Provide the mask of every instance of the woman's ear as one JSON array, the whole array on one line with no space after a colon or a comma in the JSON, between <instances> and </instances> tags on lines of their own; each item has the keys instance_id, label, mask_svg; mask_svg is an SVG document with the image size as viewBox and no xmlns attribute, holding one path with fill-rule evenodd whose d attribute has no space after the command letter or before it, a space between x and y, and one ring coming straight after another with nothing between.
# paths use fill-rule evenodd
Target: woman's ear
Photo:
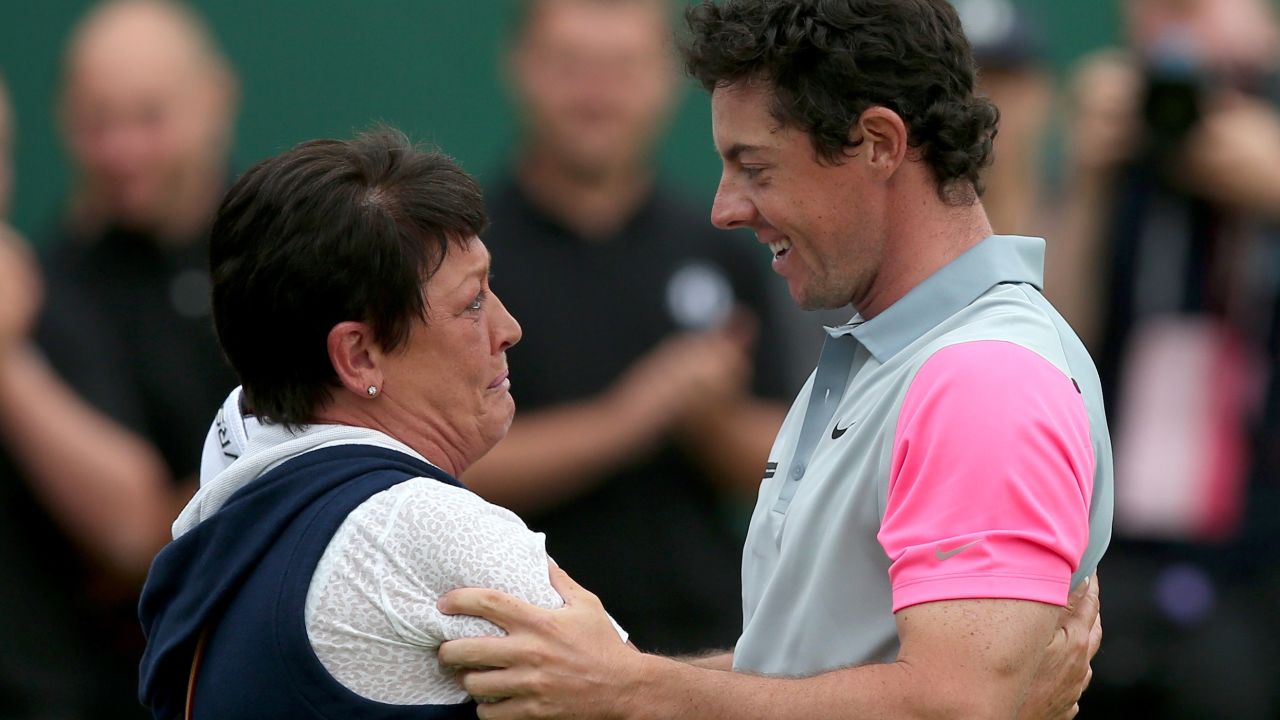
<instances>
[{"instance_id":1,"label":"woman's ear","mask_svg":"<svg viewBox=\"0 0 1280 720\"><path fill-rule=\"evenodd\" d=\"M344 321L334 326L327 336L327 348L329 359L340 382L345 389L360 396L370 398L376 397L382 388L384 379L381 363L383 355L370 327L364 323L353 321Z\"/></svg>"}]
</instances>

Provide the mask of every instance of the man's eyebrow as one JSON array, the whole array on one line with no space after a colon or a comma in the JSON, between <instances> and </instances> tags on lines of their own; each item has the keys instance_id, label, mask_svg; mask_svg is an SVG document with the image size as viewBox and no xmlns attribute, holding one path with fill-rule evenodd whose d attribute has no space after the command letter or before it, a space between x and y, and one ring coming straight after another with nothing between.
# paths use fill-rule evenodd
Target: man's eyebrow
<instances>
[{"instance_id":1,"label":"man's eyebrow","mask_svg":"<svg viewBox=\"0 0 1280 720\"><path fill-rule=\"evenodd\" d=\"M734 142L723 154L725 159L731 162L737 162L742 154L752 151L758 151L764 149L760 146Z\"/></svg>"}]
</instances>

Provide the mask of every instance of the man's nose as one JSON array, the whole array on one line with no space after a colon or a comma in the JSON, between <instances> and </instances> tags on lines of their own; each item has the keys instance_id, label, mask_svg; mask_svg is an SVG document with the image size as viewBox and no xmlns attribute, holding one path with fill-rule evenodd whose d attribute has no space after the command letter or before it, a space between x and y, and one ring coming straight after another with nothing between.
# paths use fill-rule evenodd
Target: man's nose
<instances>
[{"instance_id":1,"label":"man's nose","mask_svg":"<svg viewBox=\"0 0 1280 720\"><path fill-rule=\"evenodd\" d=\"M716 193L711 212L711 221L714 226L721 229L731 229L749 226L754 213L753 205L733 184L729 179L722 178Z\"/></svg>"}]
</instances>

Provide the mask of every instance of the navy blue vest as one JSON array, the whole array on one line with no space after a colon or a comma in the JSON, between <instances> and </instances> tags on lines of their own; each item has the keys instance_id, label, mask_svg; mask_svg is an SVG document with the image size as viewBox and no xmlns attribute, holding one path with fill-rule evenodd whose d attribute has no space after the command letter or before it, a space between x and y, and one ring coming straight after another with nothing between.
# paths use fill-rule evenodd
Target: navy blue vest
<instances>
[{"instance_id":1,"label":"navy blue vest","mask_svg":"<svg viewBox=\"0 0 1280 720\"><path fill-rule=\"evenodd\" d=\"M450 475L403 453L369 446L351 445L312 451L287 462L241 489L213 516L165 548L154 562L139 608L148 643L141 670L140 698L160 720L182 717L191 656L201 629L210 628L196 687L193 715L197 720L237 720L249 718L475 719L474 704L405 706L380 703L360 697L334 680L315 656L305 631L304 603L314 569L335 532L350 513L371 496L413 477L428 477L457 486Z\"/></svg>"}]
</instances>

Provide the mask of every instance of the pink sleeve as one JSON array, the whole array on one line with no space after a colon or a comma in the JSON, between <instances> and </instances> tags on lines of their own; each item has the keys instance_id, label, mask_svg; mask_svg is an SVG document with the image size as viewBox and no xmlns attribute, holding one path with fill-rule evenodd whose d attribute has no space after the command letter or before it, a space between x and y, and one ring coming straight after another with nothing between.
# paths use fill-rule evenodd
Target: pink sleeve
<instances>
[{"instance_id":1,"label":"pink sleeve","mask_svg":"<svg viewBox=\"0 0 1280 720\"><path fill-rule=\"evenodd\" d=\"M956 344L938 351L923 364L908 389L896 426L885 514L878 538L889 558L894 611L923 602L972 598L1009 598L1065 605L1071 577L1088 542L1088 514L1095 463L1085 405L1072 379L1034 351L1002 340Z\"/></svg>"}]
</instances>

